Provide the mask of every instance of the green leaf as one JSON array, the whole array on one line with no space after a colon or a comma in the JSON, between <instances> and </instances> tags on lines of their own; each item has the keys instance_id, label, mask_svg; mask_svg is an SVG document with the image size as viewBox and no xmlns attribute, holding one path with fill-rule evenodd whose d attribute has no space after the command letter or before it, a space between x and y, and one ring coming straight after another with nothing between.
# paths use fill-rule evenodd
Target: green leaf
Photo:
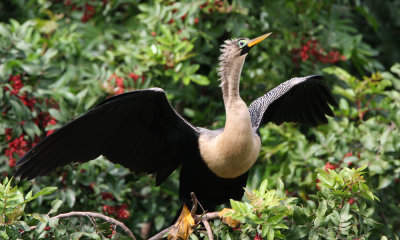
<instances>
[{"instance_id":1,"label":"green leaf","mask_svg":"<svg viewBox=\"0 0 400 240\"><path fill-rule=\"evenodd\" d=\"M62 201L58 199L54 200L53 200L51 204L52 208L49 212L48 215L52 214L53 213L57 212L62 203Z\"/></svg>"},{"instance_id":2,"label":"green leaf","mask_svg":"<svg viewBox=\"0 0 400 240\"><path fill-rule=\"evenodd\" d=\"M197 74L193 74L191 77L191 81L192 81L200 85L209 85L209 79L205 76Z\"/></svg>"},{"instance_id":3,"label":"green leaf","mask_svg":"<svg viewBox=\"0 0 400 240\"><path fill-rule=\"evenodd\" d=\"M369 165L364 165L356 169L356 172L361 172L367 168L368 166Z\"/></svg>"},{"instance_id":4,"label":"green leaf","mask_svg":"<svg viewBox=\"0 0 400 240\"><path fill-rule=\"evenodd\" d=\"M59 224L59 218L54 219L52 218L51 217L48 223L51 228L57 228Z\"/></svg>"},{"instance_id":5,"label":"green leaf","mask_svg":"<svg viewBox=\"0 0 400 240\"><path fill-rule=\"evenodd\" d=\"M379 176L379 182L378 189L382 189L388 187L391 183L392 185L393 181L392 177L388 176L384 176L383 175ZM373 200L373 197L372 198Z\"/></svg>"},{"instance_id":6,"label":"green leaf","mask_svg":"<svg viewBox=\"0 0 400 240\"><path fill-rule=\"evenodd\" d=\"M312 230L310 231L308 239L311 240L318 240L319 238L318 232L314 229L310 229Z\"/></svg>"},{"instance_id":7,"label":"green leaf","mask_svg":"<svg viewBox=\"0 0 400 240\"><path fill-rule=\"evenodd\" d=\"M268 183L268 179L264 179L261 184L259 190L260 194L263 195L265 194L267 187Z\"/></svg>"},{"instance_id":8,"label":"green leaf","mask_svg":"<svg viewBox=\"0 0 400 240\"><path fill-rule=\"evenodd\" d=\"M331 220L335 225L339 225L340 221L340 217L341 217L339 213L335 210L333 210L333 212L329 215Z\"/></svg>"},{"instance_id":9,"label":"green leaf","mask_svg":"<svg viewBox=\"0 0 400 240\"><path fill-rule=\"evenodd\" d=\"M323 200L319 205L316 213L316 217L314 221L314 225L315 227L319 227L322 221L324 220L325 214L327 210L327 204L326 200Z\"/></svg>"},{"instance_id":10,"label":"green leaf","mask_svg":"<svg viewBox=\"0 0 400 240\"><path fill-rule=\"evenodd\" d=\"M40 221L36 226L35 232L40 233L43 231L47 224L47 223L46 219L45 221Z\"/></svg>"},{"instance_id":11,"label":"green leaf","mask_svg":"<svg viewBox=\"0 0 400 240\"><path fill-rule=\"evenodd\" d=\"M61 122L65 122L68 120L61 114L60 110L53 108L51 108L48 110L51 116L54 117L57 121Z\"/></svg>"},{"instance_id":12,"label":"green leaf","mask_svg":"<svg viewBox=\"0 0 400 240\"><path fill-rule=\"evenodd\" d=\"M342 208L340 214L340 222L342 223L346 222L352 218L352 216L353 215L349 214L350 205L347 201L344 206Z\"/></svg>"},{"instance_id":13,"label":"green leaf","mask_svg":"<svg viewBox=\"0 0 400 240\"><path fill-rule=\"evenodd\" d=\"M274 229L266 223L266 224L263 225L262 232L262 237L267 237L268 240L273 240L274 238Z\"/></svg>"},{"instance_id":14,"label":"green leaf","mask_svg":"<svg viewBox=\"0 0 400 240\"><path fill-rule=\"evenodd\" d=\"M65 194L68 206L71 208L74 206L76 198L75 193L72 189L67 189L65 192Z\"/></svg>"},{"instance_id":15,"label":"green leaf","mask_svg":"<svg viewBox=\"0 0 400 240\"><path fill-rule=\"evenodd\" d=\"M323 183L325 184L331 188L334 186L335 182L335 180L331 178L330 177L328 173L327 173L323 170L321 171L317 174L317 178Z\"/></svg>"},{"instance_id":16,"label":"green leaf","mask_svg":"<svg viewBox=\"0 0 400 240\"><path fill-rule=\"evenodd\" d=\"M269 224L272 225L276 224L283 220L283 217L285 217L285 214L281 213L269 218L268 221Z\"/></svg>"},{"instance_id":17,"label":"green leaf","mask_svg":"<svg viewBox=\"0 0 400 240\"><path fill-rule=\"evenodd\" d=\"M276 185L277 183L277 186L276 186L278 190L282 190L283 192L284 188L284 184L283 181L279 178L278 177Z\"/></svg>"},{"instance_id":18,"label":"green leaf","mask_svg":"<svg viewBox=\"0 0 400 240\"><path fill-rule=\"evenodd\" d=\"M10 38L12 37L12 33L3 25L5 24L0 24L0 35L4 38Z\"/></svg>"},{"instance_id":19,"label":"green leaf","mask_svg":"<svg viewBox=\"0 0 400 240\"><path fill-rule=\"evenodd\" d=\"M2 231L0 231L0 237L3 239L9 239L9 237L6 232Z\"/></svg>"},{"instance_id":20,"label":"green leaf","mask_svg":"<svg viewBox=\"0 0 400 240\"><path fill-rule=\"evenodd\" d=\"M38 192L32 197L29 198L24 201L24 203L26 203L33 200L33 199L37 199L36 198L44 195L48 195L52 193L57 190L57 187L46 187L44 188Z\"/></svg>"}]
</instances>

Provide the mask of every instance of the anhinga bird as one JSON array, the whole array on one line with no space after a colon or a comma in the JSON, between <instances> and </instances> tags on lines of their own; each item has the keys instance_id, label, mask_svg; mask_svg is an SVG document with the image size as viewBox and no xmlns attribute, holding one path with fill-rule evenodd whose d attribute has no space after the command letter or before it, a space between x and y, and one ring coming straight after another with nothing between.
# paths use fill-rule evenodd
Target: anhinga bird
<instances>
[{"instance_id":1,"label":"anhinga bird","mask_svg":"<svg viewBox=\"0 0 400 240\"><path fill-rule=\"evenodd\" d=\"M102 155L114 163L121 164L136 173L146 173L155 174L157 185L162 183L171 173L181 165L180 174L180 199L190 206L191 202L190 192L194 193L206 210L212 210L218 205L233 199L238 200L242 198L249 170L258 157L261 145L258 129L264 124L271 122L278 124L285 122L297 122L314 125L328 122L325 115L334 116L329 105L338 106L328 89L321 80L321 76L311 76L291 79L281 84L253 102L248 107L239 94L240 77L245 58L252 47L270 35L266 34L251 40L243 38L225 41L222 46L218 74L220 78L226 114L225 128L215 130L211 130L191 125L172 108L163 89L156 88L134 91L110 97L83 115L70 122L45 138L25 154L18 162L19 168L16 174L22 178L30 179L47 174L57 167L73 162L86 162Z\"/></svg>"}]
</instances>

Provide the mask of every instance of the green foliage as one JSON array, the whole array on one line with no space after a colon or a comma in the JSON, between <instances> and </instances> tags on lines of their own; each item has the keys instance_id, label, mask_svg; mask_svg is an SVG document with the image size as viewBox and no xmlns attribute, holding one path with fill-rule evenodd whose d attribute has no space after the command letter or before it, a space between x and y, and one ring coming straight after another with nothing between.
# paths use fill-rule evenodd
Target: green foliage
<instances>
[{"instance_id":1,"label":"green foliage","mask_svg":"<svg viewBox=\"0 0 400 240\"><path fill-rule=\"evenodd\" d=\"M269 240L277 238L281 239L285 238L280 229L286 229L290 228L285 223L285 218L293 214L293 209L295 198L287 198L283 188L283 182L279 180L277 184L278 190L267 190L268 179L267 179L262 182L259 190L254 190L251 192L246 189L246 196L250 203L244 203L237 201L231 200L231 204L232 208L235 212L231 215L232 218L238 220L243 223L245 223L241 228L244 233L250 235L258 234L265 237Z\"/></svg>"},{"instance_id":2,"label":"green foliage","mask_svg":"<svg viewBox=\"0 0 400 240\"><path fill-rule=\"evenodd\" d=\"M380 198L380 203L370 203L365 206L358 206L358 212L368 211L374 221L367 220L376 228L390 236L393 236L389 228L398 224L398 220L385 217L393 214L397 209L382 203L395 202L399 195L398 186L398 164L399 142L397 137L399 133L399 97L397 84L400 76L395 74L397 64L392 67L392 72L375 73L371 76L360 79L350 74L344 69L336 67L326 68L326 72L333 74L340 80L333 88L335 93L342 96L339 101L339 108L335 112L337 118L329 120L327 125L311 129L294 128L293 125L286 124L281 127L270 125L261 130L263 141L262 154L269 167L263 173L259 171L265 167L257 166L254 170L254 174L260 178L278 179L283 178L288 190L300 198L302 202L311 206L320 206L320 202L311 195L316 187L322 187L322 193L328 189L338 195L336 201L352 199L357 202L360 197L370 199L375 198L366 186ZM353 179L348 177L352 172L347 169L348 166L365 166L369 165L365 175L360 178ZM324 167L325 170L330 169L343 169L337 174L333 171L327 172L320 169L316 175L313 169ZM379 237L372 233L363 233L359 232L359 236L369 236L373 239ZM339 181L334 177L346 177L344 181ZM350 183L352 190L344 191ZM316 177L321 181L316 184Z\"/></svg>"},{"instance_id":3,"label":"green foliage","mask_svg":"<svg viewBox=\"0 0 400 240\"><path fill-rule=\"evenodd\" d=\"M5 178L2 184L0 182L0 236L4 239L20 239L24 233L29 232L24 235L25 239L34 238L31 233L35 232L39 234L41 233L46 225L46 219L49 219L48 215L36 214L38 213L29 214L25 213L25 208L27 203L30 202L39 197L51 194L58 189L55 187L45 187L33 195L32 189L25 196L23 193L17 186L11 187L12 179ZM53 206L48 214L56 212L61 203L59 199L52 202L57 206ZM36 230L33 232L29 225L36 226Z\"/></svg>"},{"instance_id":4,"label":"green foliage","mask_svg":"<svg viewBox=\"0 0 400 240\"><path fill-rule=\"evenodd\" d=\"M309 195L317 204L300 205L295 197L288 197L284 190L284 184L279 178L276 183L276 189L267 190L268 180L263 180L258 190L246 191L246 197L249 202L242 202L231 200L231 205L234 212L226 215L241 222L240 232L225 229L224 235L229 235L233 239L255 236L255 239L307 239L368 239L372 230L377 223L372 217L374 209L366 206L372 201L379 200L369 189L363 176L366 166L355 169L344 168L339 172L332 170L317 169L320 189L316 195Z\"/></svg>"},{"instance_id":5,"label":"green foliage","mask_svg":"<svg viewBox=\"0 0 400 240\"><path fill-rule=\"evenodd\" d=\"M263 188L247 193L247 203L234 202L236 210L244 209L247 214L241 215L246 227L233 232L217 220L212 226L215 234L223 239L281 236L303 238L362 238L379 239L383 235L394 239L400 228L399 212L400 152L399 132L400 120L400 66L397 62L400 46L397 42L399 1L378 2L372 1L316 1L310 0L260 1L179 1L97 0L93 1L5 0L0 3L0 120L0 170L5 176L14 174L16 161L43 137L109 96L127 91L151 87L164 87L175 109L194 124L216 128L224 124L224 110L216 73L220 45L226 38L255 37L267 32L274 32L269 38L250 52L242 73L241 97L248 103L282 81L298 75L322 74L332 88L340 105L328 124L314 128L296 124L268 125L261 129L262 154L251 172L247 187L252 190L265 179L278 189L268 190L264 181ZM32 182L21 182L13 194L24 203L26 196L21 193L30 189L37 193L51 184L59 188L51 195L43 195L21 205L37 214L29 216L18 215L18 208L4 209L3 219L20 223L25 232L40 221L33 217L50 211L52 202L58 199L63 201L57 212L82 211L102 212L123 221L138 235L145 223L152 225L150 235L159 231L170 224L179 208L176 172L160 187L154 186L153 176L134 176L124 168L102 159L76 166L67 166ZM99 225L96 232L90 220L79 218L38 225L37 230L52 225L50 236L59 237L69 231L70 237L97 238L104 236L121 237L119 228L113 235L109 225ZM45 237L49 232L36 230L24 236ZM364 175L352 169L367 165ZM264 227L265 219L275 218L274 224ZM381 202L370 200L375 194ZM261 211L261 218L251 210ZM4 203L4 194L0 199Z\"/></svg>"},{"instance_id":6,"label":"green foliage","mask_svg":"<svg viewBox=\"0 0 400 240\"><path fill-rule=\"evenodd\" d=\"M340 172L336 173L335 170L325 169L317 169L318 173L317 177L319 181L318 185L322 189L315 195L309 197L316 200L318 208L311 211L299 208L295 208L295 222L298 223L297 218L308 219L314 220L300 224L299 228L294 230L294 234L299 235L304 235L307 228L311 226L311 230L307 233L310 239L318 239L319 237L323 239L352 239L355 237L359 239L367 239L377 222L372 219L373 208L367 208L368 201L379 200L370 190L364 179L363 175L367 165L356 169L343 168Z\"/></svg>"}]
</instances>

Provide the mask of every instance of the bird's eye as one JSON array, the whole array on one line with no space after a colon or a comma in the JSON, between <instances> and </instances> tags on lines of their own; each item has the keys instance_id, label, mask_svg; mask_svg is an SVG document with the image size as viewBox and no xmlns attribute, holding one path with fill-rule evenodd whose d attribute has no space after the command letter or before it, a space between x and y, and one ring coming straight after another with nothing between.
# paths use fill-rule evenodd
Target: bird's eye
<instances>
[{"instance_id":1,"label":"bird's eye","mask_svg":"<svg viewBox=\"0 0 400 240\"><path fill-rule=\"evenodd\" d=\"M238 43L239 47L242 48L245 46L247 45L245 44L247 44L245 40L240 40Z\"/></svg>"}]
</instances>

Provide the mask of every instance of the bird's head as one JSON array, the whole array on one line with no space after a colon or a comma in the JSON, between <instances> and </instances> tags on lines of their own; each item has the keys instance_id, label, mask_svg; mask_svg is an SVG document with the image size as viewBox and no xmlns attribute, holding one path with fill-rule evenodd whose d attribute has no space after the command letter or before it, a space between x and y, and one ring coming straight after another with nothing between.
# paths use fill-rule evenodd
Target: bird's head
<instances>
[{"instance_id":1,"label":"bird's head","mask_svg":"<svg viewBox=\"0 0 400 240\"><path fill-rule=\"evenodd\" d=\"M271 33L268 33L253 39L243 38L234 39L230 40L226 40L224 44L221 46L221 50L222 54L221 55L220 60L225 60L221 58L230 58L235 57L246 56L251 48L262 41L268 37Z\"/></svg>"},{"instance_id":2,"label":"bird's head","mask_svg":"<svg viewBox=\"0 0 400 240\"><path fill-rule=\"evenodd\" d=\"M241 68L248 53L251 48L262 41L268 37L272 33L268 33L253 39L243 38L228 40L227 39L221 47L221 54L219 58L220 63L218 70L218 74L221 78L221 86L225 84L225 80L230 71L235 68Z\"/></svg>"}]
</instances>

